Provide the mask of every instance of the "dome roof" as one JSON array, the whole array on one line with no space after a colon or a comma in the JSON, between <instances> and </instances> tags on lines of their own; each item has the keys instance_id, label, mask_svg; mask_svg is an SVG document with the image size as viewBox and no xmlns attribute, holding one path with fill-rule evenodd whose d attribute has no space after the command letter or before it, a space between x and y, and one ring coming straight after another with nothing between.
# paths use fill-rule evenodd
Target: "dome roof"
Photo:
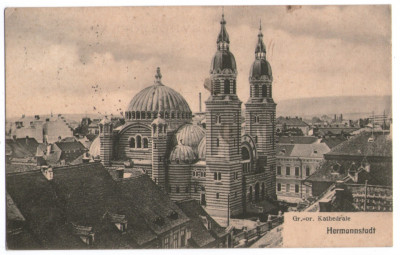
<instances>
[{"instance_id":1,"label":"dome roof","mask_svg":"<svg viewBox=\"0 0 400 255\"><path fill-rule=\"evenodd\" d=\"M127 111L152 111L150 112L159 111L172 111L187 112L191 112L190 108L186 100L176 91L171 88L166 86L161 83L161 74L159 69L157 69L156 81L155 81L154 85L147 87L134 96L130 102Z\"/></svg>"},{"instance_id":2,"label":"dome roof","mask_svg":"<svg viewBox=\"0 0 400 255\"><path fill-rule=\"evenodd\" d=\"M268 79L272 80L272 70L270 65L268 61L264 59L256 59L253 63L253 64L250 70L250 78L260 79L262 76L266 76Z\"/></svg>"},{"instance_id":3,"label":"dome roof","mask_svg":"<svg viewBox=\"0 0 400 255\"><path fill-rule=\"evenodd\" d=\"M201 160L205 160L206 158L206 137L204 137L201 141L198 147L198 158Z\"/></svg>"},{"instance_id":4,"label":"dome roof","mask_svg":"<svg viewBox=\"0 0 400 255\"><path fill-rule=\"evenodd\" d=\"M175 162L178 158L178 160L186 163L190 163L197 160L196 154L194 152L191 147L185 145L179 144L176 146L175 146L170 155L170 158L171 162Z\"/></svg>"},{"instance_id":5,"label":"dome roof","mask_svg":"<svg viewBox=\"0 0 400 255\"><path fill-rule=\"evenodd\" d=\"M98 135L98 137L94 139L89 149L89 152L90 156L95 157L100 156L100 138Z\"/></svg>"},{"instance_id":6,"label":"dome roof","mask_svg":"<svg viewBox=\"0 0 400 255\"><path fill-rule=\"evenodd\" d=\"M190 124L186 124L181 127L180 127L175 135L175 143L184 145L189 146L192 148L196 154L198 150L198 146L200 142L205 136L205 130L201 127L197 125Z\"/></svg>"},{"instance_id":7,"label":"dome roof","mask_svg":"<svg viewBox=\"0 0 400 255\"><path fill-rule=\"evenodd\" d=\"M225 50L223 51L217 51L212 61L211 66L211 72L215 72L219 73L226 69L233 71L231 72L236 72L236 63L234 55L229 51Z\"/></svg>"}]
</instances>

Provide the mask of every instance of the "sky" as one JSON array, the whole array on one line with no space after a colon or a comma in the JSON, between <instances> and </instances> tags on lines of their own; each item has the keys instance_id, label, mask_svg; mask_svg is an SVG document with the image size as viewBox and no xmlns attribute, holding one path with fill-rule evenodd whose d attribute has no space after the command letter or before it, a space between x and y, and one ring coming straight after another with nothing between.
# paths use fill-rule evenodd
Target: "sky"
<instances>
[{"instance_id":1,"label":"sky","mask_svg":"<svg viewBox=\"0 0 400 255\"><path fill-rule=\"evenodd\" d=\"M153 84L156 68L160 67L164 84L180 92L187 100L193 112L199 111L198 92L202 93L203 102L210 94L203 87L205 78L209 77L209 71L212 58L216 51L216 40L219 32L222 7L119 7L87 8L7 8L5 14L6 117L54 113L90 113L115 114L125 110L133 96L143 89ZM273 96L279 107L279 101L297 98L360 95L391 95L391 6L354 6L304 6L290 10L285 6L278 6L224 7L226 27L230 37L230 50L235 55L238 71L237 92L241 101L246 102L249 96L248 75L254 56L260 20L267 50L267 58L273 69Z\"/></svg>"}]
</instances>

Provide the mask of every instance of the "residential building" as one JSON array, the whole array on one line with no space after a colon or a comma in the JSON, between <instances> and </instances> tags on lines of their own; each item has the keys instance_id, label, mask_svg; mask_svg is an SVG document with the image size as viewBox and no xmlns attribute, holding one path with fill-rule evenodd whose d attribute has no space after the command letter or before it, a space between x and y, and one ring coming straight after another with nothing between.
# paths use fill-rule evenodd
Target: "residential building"
<instances>
[{"instance_id":1,"label":"residential building","mask_svg":"<svg viewBox=\"0 0 400 255\"><path fill-rule=\"evenodd\" d=\"M303 181L315 172L318 168L323 160L323 155L331 150L325 143L312 143L310 144L278 144L276 148L277 167L276 168L276 180L277 184L276 189L278 200L285 201L291 203L300 203L312 195L310 186L303 185Z\"/></svg>"},{"instance_id":2,"label":"residential building","mask_svg":"<svg viewBox=\"0 0 400 255\"><path fill-rule=\"evenodd\" d=\"M392 202L392 142L390 133L363 132L334 147L329 153L324 154L324 161L319 169L305 180L305 185L312 187L312 195L317 198L323 194L338 182L342 183L351 194L350 198L350 203L354 206L355 210L362 210L359 208L364 208L369 211L382 210L391 210Z\"/></svg>"}]
</instances>

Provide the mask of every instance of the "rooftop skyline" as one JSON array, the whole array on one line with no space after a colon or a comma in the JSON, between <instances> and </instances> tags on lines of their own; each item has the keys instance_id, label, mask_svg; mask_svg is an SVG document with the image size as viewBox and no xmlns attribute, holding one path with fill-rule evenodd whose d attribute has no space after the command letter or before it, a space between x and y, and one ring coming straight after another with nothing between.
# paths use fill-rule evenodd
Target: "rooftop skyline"
<instances>
[{"instance_id":1,"label":"rooftop skyline","mask_svg":"<svg viewBox=\"0 0 400 255\"><path fill-rule=\"evenodd\" d=\"M198 92L202 93L204 102L210 94L203 87L204 79L208 78L211 60L216 51L216 41L220 26L222 7L109 7L105 8L35 8L7 9L5 14L6 52L6 117L51 113L117 113L125 110L133 96L153 83L157 66L161 68L162 82L182 94L188 102L193 112L198 111ZM273 87L273 98L277 101L294 98L332 96L367 95L391 95L391 8L383 6L306 6L290 10L285 6L224 7L226 27L230 37L230 50L235 56L238 69L238 96L245 103L249 96L248 74L253 61L260 19L267 49L267 59L271 65L274 78Z\"/></svg>"}]
</instances>

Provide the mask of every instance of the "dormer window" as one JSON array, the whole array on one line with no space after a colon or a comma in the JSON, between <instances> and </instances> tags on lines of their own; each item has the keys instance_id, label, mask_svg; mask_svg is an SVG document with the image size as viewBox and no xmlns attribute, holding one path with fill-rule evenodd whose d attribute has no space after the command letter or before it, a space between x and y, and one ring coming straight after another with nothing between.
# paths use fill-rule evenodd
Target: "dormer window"
<instances>
[{"instance_id":1,"label":"dormer window","mask_svg":"<svg viewBox=\"0 0 400 255\"><path fill-rule=\"evenodd\" d=\"M112 213L108 213L109 219L111 223L113 223L120 232L125 233L127 229L128 223L128 222L125 215L116 214Z\"/></svg>"},{"instance_id":2,"label":"dormer window","mask_svg":"<svg viewBox=\"0 0 400 255\"><path fill-rule=\"evenodd\" d=\"M95 235L92 227L90 226L85 226L77 225L72 223L73 233L81 239L84 243L88 245L92 245L94 242L94 235Z\"/></svg>"},{"instance_id":3,"label":"dormer window","mask_svg":"<svg viewBox=\"0 0 400 255\"><path fill-rule=\"evenodd\" d=\"M168 218L172 219L173 220L179 219L178 218L178 213L174 211L173 211L168 214Z\"/></svg>"}]
</instances>

